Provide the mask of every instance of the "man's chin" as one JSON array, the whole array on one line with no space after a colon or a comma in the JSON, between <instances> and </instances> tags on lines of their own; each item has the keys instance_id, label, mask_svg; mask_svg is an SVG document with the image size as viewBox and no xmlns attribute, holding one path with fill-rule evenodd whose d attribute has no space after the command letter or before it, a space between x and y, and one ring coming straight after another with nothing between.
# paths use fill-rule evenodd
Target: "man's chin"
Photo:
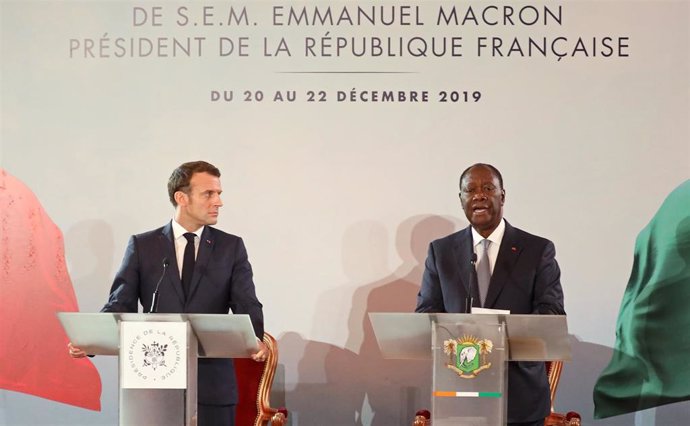
<instances>
[{"instance_id":1,"label":"man's chin","mask_svg":"<svg viewBox=\"0 0 690 426\"><path fill-rule=\"evenodd\" d=\"M474 228L479 229L483 229L490 228L493 222L489 219L491 218L482 217L480 218L472 218L471 223Z\"/></svg>"},{"instance_id":2,"label":"man's chin","mask_svg":"<svg viewBox=\"0 0 690 426\"><path fill-rule=\"evenodd\" d=\"M475 228L479 233L486 232L491 232L496 228L498 224L490 220L475 220L471 222L471 223L474 229Z\"/></svg>"}]
</instances>

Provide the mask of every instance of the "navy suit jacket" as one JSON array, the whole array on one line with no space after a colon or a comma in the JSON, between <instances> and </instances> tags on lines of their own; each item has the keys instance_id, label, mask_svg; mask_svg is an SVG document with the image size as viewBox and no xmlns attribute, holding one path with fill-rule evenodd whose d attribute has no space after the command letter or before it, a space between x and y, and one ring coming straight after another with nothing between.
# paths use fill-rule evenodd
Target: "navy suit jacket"
<instances>
[{"instance_id":1,"label":"navy suit jacket","mask_svg":"<svg viewBox=\"0 0 690 426\"><path fill-rule=\"evenodd\" d=\"M201 235L189 297L185 299L176 258L172 226L170 222L165 227L130 237L122 264L113 282L108 303L103 307L102 312L137 312L139 302L145 312L149 312L155 287L163 271L163 259L167 258L169 265L159 288L158 313L202 313L225 314L231 311L236 314L249 314L258 339L263 339L263 317L262 306L256 296L251 266L242 239L206 225ZM237 404L237 387L232 359L200 358L198 372L198 400L199 404L224 405Z\"/></svg>"},{"instance_id":2,"label":"navy suit jacket","mask_svg":"<svg viewBox=\"0 0 690 426\"><path fill-rule=\"evenodd\" d=\"M564 314L562 287L560 283L560 270L555 259L555 247L551 241L528 233L513 227L506 221L506 227L492 275L484 306L486 308L511 310L511 314ZM430 243L421 289L418 295L416 312L443 313L464 313L468 289L472 288L470 283L471 259L473 251L473 240L471 227L460 231ZM508 381L508 422L527 422L547 417L550 411L550 396L544 362L510 362Z\"/></svg>"}]
</instances>

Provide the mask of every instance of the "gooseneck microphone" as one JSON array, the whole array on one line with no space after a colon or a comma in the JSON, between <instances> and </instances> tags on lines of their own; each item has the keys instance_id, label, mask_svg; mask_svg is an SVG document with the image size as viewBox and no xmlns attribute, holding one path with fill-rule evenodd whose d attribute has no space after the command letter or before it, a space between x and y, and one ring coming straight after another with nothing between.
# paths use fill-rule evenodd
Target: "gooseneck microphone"
<instances>
[{"instance_id":1,"label":"gooseneck microphone","mask_svg":"<svg viewBox=\"0 0 690 426\"><path fill-rule=\"evenodd\" d=\"M152 301L149 313L157 313L158 309L158 303L159 287L166 273L167 268L169 264L168 257L164 257L162 263L163 267L163 271L156 285L155 290L153 294Z\"/></svg>"},{"instance_id":2,"label":"gooseneck microphone","mask_svg":"<svg viewBox=\"0 0 690 426\"><path fill-rule=\"evenodd\" d=\"M471 257L470 264L471 262L470 268L468 285L467 292L467 296L465 300L465 313L471 313L473 304L473 290L477 281L476 268L477 258L477 254L473 252Z\"/></svg>"}]
</instances>

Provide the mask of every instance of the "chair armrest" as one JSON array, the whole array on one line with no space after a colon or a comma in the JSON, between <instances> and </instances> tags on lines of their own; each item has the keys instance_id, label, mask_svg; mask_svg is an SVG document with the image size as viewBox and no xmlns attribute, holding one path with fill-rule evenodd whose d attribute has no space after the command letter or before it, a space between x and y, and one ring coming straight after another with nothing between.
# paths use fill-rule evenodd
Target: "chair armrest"
<instances>
[{"instance_id":1,"label":"chair armrest","mask_svg":"<svg viewBox=\"0 0 690 426\"><path fill-rule=\"evenodd\" d=\"M419 410L415 415L415 420L414 418L413 426L429 426L430 424L430 419L431 415L429 411L427 410Z\"/></svg>"},{"instance_id":2,"label":"chair armrest","mask_svg":"<svg viewBox=\"0 0 690 426\"><path fill-rule=\"evenodd\" d=\"M560 413L553 412L545 419L544 426L581 426L581 418L579 413L571 411L564 415Z\"/></svg>"},{"instance_id":3,"label":"chair armrest","mask_svg":"<svg viewBox=\"0 0 690 426\"><path fill-rule=\"evenodd\" d=\"M288 412L286 408L282 407L277 410L277 411L272 417L270 421L270 425L273 426L283 426L286 424L287 420Z\"/></svg>"}]
</instances>

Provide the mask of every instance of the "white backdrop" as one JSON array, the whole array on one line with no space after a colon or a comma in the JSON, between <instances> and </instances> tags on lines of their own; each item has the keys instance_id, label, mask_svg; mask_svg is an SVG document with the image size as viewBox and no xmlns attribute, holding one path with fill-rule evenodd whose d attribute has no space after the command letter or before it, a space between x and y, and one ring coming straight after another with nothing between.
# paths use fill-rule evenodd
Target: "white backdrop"
<instances>
[{"instance_id":1,"label":"white backdrop","mask_svg":"<svg viewBox=\"0 0 690 426\"><path fill-rule=\"evenodd\" d=\"M610 357L618 306L630 272L634 239L669 192L690 172L690 11L688 1L645 1L561 2L563 22L531 26L435 25L438 7L481 10L483 2L418 2L375 4L417 7L425 25L272 25L271 7L370 8L369 2L246 2L2 1L1 10L2 167L30 187L64 234L69 269L82 311L97 311L103 305L129 235L160 226L172 216L165 185L171 170L184 161L204 159L221 168L224 204L218 227L245 238L266 318L266 329L279 339L281 358L274 403L289 407L293 425L406 424L416 409L427 406L426 365L381 361L366 315L368 311L413 311L428 242L467 225L457 198L459 172L476 161L492 163L503 172L506 191L505 217L516 226L551 239L556 243L575 358L565 369L555 408L580 411L587 424L592 422L591 387ZM11 425L62 424L114 424L117 420L115 359L95 359L103 381L103 412L95 413L8 391L0 391L0 423ZM351 55L304 57L303 37L323 38L330 37L463 37L462 57L355 57ZM203 51L193 57L115 57L115 38L206 37ZM553 55L495 57L476 54L477 37L495 37L505 41L565 37L562 60ZM337 92L359 91L429 91L429 102L337 102ZM572 53L580 36L589 44L606 36L627 38L624 54L605 57ZM248 37L248 56L218 56L218 37ZM683 424L689 406L677 403L648 416L658 424ZM161 7L161 26L133 26L134 7ZM218 26L230 6L247 8L249 26ZM263 37L275 46L282 36L291 47L291 56L263 56ZM439 102L441 91L469 91L469 102ZM107 37L111 46L85 59L84 39L92 39L97 47ZM176 26L173 11L185 5L192 20L186 27ZM296 91L295 102L273 102L274 91ZM212 102L211 91L233 91L233 102ZM203 26L202 7L214 6L213 26ZM264 101L243 102L246 90L264 92ZM622 416L595 424L632 424L633 416ZM326 102L308 102L308 91L327 93ZM473 91L482 93L478 103L470 99ZM76 39L82 47L69 53Z\"/></svg>"}]
</instances>

